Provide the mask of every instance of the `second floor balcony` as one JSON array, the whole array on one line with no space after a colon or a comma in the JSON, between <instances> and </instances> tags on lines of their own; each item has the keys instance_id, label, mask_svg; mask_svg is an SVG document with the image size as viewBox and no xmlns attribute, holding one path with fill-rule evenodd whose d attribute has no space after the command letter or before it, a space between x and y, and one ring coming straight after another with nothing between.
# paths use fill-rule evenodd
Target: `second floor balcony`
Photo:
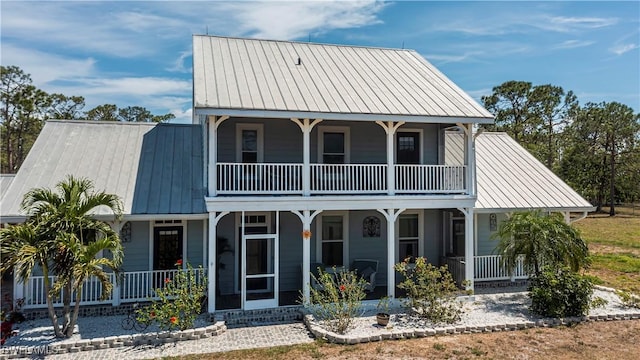
<instances>
[{"instance_id":1,"label":"second floor balcony","mask_svg":"<svg viewBox=\"0 0 640 360\"><path fill-rule=\"evenodd\" d=\"M334 194L462 194L467 192L466 185L467 167L463 165L434 165L398 164L392 165L389 171L389 164L310 164L308 181L306 185L303 174L305 170L303 164L287 163L217 163L217 193L221 195L304 194L306 188L311 195ZM394 180L389 182L390 170Z\"/></svg>"}]
</instances>

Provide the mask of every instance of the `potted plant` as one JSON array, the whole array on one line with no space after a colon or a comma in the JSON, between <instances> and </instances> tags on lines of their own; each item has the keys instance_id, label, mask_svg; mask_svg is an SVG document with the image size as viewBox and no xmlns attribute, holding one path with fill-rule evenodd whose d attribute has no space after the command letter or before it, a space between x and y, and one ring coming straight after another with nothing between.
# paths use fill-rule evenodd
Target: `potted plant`
<instances>
[{"instance_id":1,"label":"potted plant","mask_svg":"<svg viewBox=\"0 0 640 360\"><path fill-rule=\"evenodd\" d=\"M381 326L387 326L389 322L390 318L389 308L390 300L387 296L381 297L377 305L377 315L376 313L377 324Z\"/></svg>"}]
</instances>

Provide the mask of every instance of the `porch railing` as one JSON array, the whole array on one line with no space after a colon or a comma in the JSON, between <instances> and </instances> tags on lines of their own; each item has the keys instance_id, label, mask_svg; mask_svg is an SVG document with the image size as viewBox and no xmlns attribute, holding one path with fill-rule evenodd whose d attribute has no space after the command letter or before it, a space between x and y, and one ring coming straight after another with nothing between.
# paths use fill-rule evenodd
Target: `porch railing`
<instances>
[{"instance_id":1,"label":"porch railing","mask_svg":"<svg viewBox=\"0 0 640 360\"><path fill-rule=\"evenodd\" d=\"M387 165L373 164L311 164L311 193L327 193L383 193L387 191Z\"/></svg>"},{"instance_id":2,"label":"porch railing","mask_svg":"<svg viewBox=\"0 0 640 360\"><path fill-rule=\"evenodd\" d=\"M525 269L522 257L518 258L515 268L511 275L502 265L501 260L501 256L497 255L490 255L486 256L474 256L474 281L489 281L528 279L529 275ZM464 268L464 257L446 257L443 262L448 265L449 270L452 274L455 281L460 284L464 281L465 277Z\"/></svg>"},{"instance_id":3,"label":"porch railing","mask_svg":"<svg viewBox=\"0 0 640 360\"><path fill-rule=\"evenodd\" d=\"M396 192L401 193L462 193L466 191L465 182L465 174L466 166L436 165L395 165L395 172Z\"/></svg>"},{"instance_id":4,"label":"porch railing","mask_svg":"<svg viewBox=\"0 0 640 360\"><path fill-rule=\"evenodd\" d=\"M302 193L302 164L297 164L249 163L217 163L217 190L219 194L236 194L240 193L247 194L293 194Z\"/></svg>"},{"instance_id":5,"label":"porch railing","mask_svg":"<svg viewBox=\"0 0 640 360\"><path fill-rule=\"evenodd\" d=\"M110 280L114 285L113 290L106 299L101 299L103 285L95 277L85 280L82 290L80 305L112 304L115 305L128 302L148 301L157 298L154 290L158 288L164 288L167 279L172 280L174 279L179 270L165 270L147 271L127 272L121 273L120 282L115 282L115 275L111 273L109 275ZM43 276L31 276L27 283L16 285L22 287L22 296L24 296L24 308L46 308L46 294ZM196 270L196 281L201 282L206 274L204 269L201 271ZM54 306L62 306L62 293L54 301ZM72 304L75 304L75 290L72 299ZM51 276L50 280L55 282L55 277Z\"/></svg>"},{"instance_id":6,"label":"porch railing","mask_svg":"<svg viewBox=\"0 0 640 360\"><path fill-rule=\"evenodd\" d=\"M222 195L237 194L303 194L303 164L241 163L217 163L217 193ZM389 185L387 180L388 164L310 164L310 182L309 187L311 194L345 193L358 194L383 194L389 192ZM467 172L466 166L436 165L405 165L397 164L395 168L395 193L466 193L465 177Z\"/></svg>"}]
</instances>

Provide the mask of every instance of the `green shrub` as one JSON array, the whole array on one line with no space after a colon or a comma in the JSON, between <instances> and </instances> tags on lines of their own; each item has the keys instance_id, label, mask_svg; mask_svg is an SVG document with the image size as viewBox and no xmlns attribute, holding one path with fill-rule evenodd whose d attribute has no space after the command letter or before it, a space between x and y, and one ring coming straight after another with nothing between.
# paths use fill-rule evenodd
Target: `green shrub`
<instances>
[{"instance_id":1,"label":"green shrub","mask_svg":"<svg viewBox=\"0 0 640 360\"><path fill-rule=\"evenodd\" d=\"M361 301L366 297L364 287L367 283L354 272L338 270L334 267L333 274L319 269L319 273L317 279L312 272L313 279L319 284L318 289L311 287L309 303L307 308L314 316L318 320L324 321L327 328L332 331L343 335L351 326L353 322L353 318L359 315L361 311L362 305Z\"/></svg>"},{"instance_id":2,"label":"green shrub","mask_svg":"<svg viewBox=\"0 0 640 360\"><path fill-rule=\"evenodd\" d=\"M407 297L404 301L406 306L415 314L430 321L435 324L444 323L453 323L460 320L462 312L462 304L456 300L459 290L454 281L451 274L448 270L447 266L437 267L427 262L423 256L416 259L415 264L411 264L406 260L395 265L395 269L406 278L397 286L407 292Z\"/></svg>"},{"instance_id":3,"label":"green shrub","mask_svg":"<svg viewBox=\"0 0 640 360\"><path fill-rule=\"evenodd\" d=\"M539 275L532 277L529 289L529 295L532 300L531 310L535 313L544 316L559 318L574 316L585 316L590 308L604 305L605 301L600 298L592 299L594 285L590 279L573 271L566 267L554 267L548 266L543 268Z\"/></svg>"},{"instance_id":4,"label":"green shrub","mask_svg":"<svg viewBox=\"0 0 640 360\"><path fill-rule=\"evenodd\" d=\"M138 321L146 323L156 322L161 329L166 330L184 330L193 327L195 319L200 312L202 300L205 294L207 281L206 277L202 276L198 279L196 276L196 272L203 274L203 270L201 266L195 271L188 262L186 271L178 271L173 279L167 278L163 287L154 288L154 291L159 300L153 300L151 305L141 309L136 310ZM181 270L181 260L177 265L179 270Z\"/></svg>"}]
</instances>

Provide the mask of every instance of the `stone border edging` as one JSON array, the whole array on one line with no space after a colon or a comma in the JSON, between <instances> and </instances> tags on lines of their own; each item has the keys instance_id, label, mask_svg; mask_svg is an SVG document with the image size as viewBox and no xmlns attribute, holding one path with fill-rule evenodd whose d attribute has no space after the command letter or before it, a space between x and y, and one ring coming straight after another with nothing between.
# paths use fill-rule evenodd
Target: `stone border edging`
<instances>
[{"instance_id":1,"label":"stone border edging","mask_svg":"<svg viewBox=\"0 0 640 360\"><path fill-rule=\"evenodd\" d=\"M87 351L130 346L147 345L159 345L167 343L190 340L195 340L219 335L225 332L227 328L224 321L217 321L215 324L204 327L191 329L174 331L175 332L165 331L139 334L112 336L99 338L83 339L73 342L45 345L49 354L53 354L76 353L82 351ZM20 358L31 355L28 346L24 346L24 351L6 354L0 348L0 359L9 359Z\"/></svg>"},{"instance_id":2,"label":"stone border edging","mask_svg":"<svg viewBox=\"0 0 640 360\"><path fill-rule=\"evenodd\" d=\"M368 336L356 336L342 335L329 331L314 323L312 315L304 315L304 322L308 329L316 338L326 340L332 343L341 344L352 344L372 342L384 340L399 339L419 338L438 335L453 334L463 334L492 332L509 331L540 327L552 327L575 324L583 322L595 321L633 320L640 319L640 311L632 313L625 313L601 315L591 315L580 317L576 317L549 319L542 319L535 321L525 321L495 325L479 326L466 326L462 325L431 328L419 328L399 330L391 329L385 333Z\"/></svg>"}]
</instances>

